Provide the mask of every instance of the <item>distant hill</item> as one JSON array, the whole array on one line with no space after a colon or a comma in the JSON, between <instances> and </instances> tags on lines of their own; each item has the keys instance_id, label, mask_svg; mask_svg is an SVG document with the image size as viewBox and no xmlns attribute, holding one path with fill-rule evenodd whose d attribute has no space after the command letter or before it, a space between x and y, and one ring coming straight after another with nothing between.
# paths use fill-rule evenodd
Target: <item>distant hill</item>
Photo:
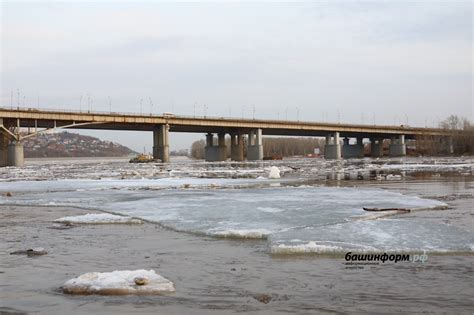
<instances>
[{"instance_id":1,"label":"distant hill","mask_svg":"<svg viewBox=\"0 0 474 315\"><path fill-rule=\"evenodd\" d=\"M135 155L136 152L120 144L109 141L103 141L97 138L68 132L61 132L62 133L36 135L38 136L25 139L24 144L24 153L26 158L57 157L117 157L122 156Z\"/></svg>"}]
</instances>

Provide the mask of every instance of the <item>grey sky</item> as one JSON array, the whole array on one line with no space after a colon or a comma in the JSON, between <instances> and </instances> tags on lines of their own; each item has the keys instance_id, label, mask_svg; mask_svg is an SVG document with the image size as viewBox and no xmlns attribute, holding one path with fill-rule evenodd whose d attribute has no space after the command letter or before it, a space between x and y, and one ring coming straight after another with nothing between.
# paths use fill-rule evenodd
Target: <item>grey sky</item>
<instances>
[{"instance_id":1,"label":"grey sky","mask_svg":"<svg viewBox=\"0 0 474 315\"><path fill-rule=\"evenodd\" d=\"M13 91L13 105L17 104L17 88L20 92L20 106L37 107L44 108L79 109L82 94L82 109L87 110L90 103L93 110L108 111L110 95L113 112L140 112L140 100L143 99L142 111L149 114L151 98L153 113L170 112L189 115L204 115L204 103L209 116L254 117L261 118L353 122L388 124L433 125L450 114L457 114L473 120L473 79L472 2L450 1L325 1L289 3L257 2L193 3L105 1L93 2L2 2L1 106L10 106ZM137 150L151 147L152 134L133 132L107 132L85 132L121 142ZM203 135L171 135L172 149L189 147L191 141Z\"/></svg>"}]
</instances>

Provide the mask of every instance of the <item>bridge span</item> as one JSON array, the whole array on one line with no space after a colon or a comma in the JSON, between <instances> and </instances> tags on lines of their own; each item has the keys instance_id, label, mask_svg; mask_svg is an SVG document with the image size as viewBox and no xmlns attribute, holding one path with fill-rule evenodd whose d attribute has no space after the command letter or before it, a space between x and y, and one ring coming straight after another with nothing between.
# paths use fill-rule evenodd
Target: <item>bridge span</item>
<instances>
[{"instance_id":1,"label":"bridge span","mask_svg":"<svg viewBox=\"0 0 474 315\"><path fill-rule=\"evenodd\" d=\"M262 135L326 137L324 155L326 159L362 157L364 153L363 139L370 139L372 157L379 157L383 155L383 139L390 139L389 156L402 156L406 154L406 139L429 136L437 136L450 139L450 133L443 129L402 126L367 125L295 121L225 118L200 116L180 116L171 114L153 115L118 113L83 112L60 110L43 110L28 108L0 108L0 166L23 166L23 139L58 129L133 130L153 132L153 157L164 162L169 162L169 132L206 133L206 143L205 156L207 161L224 161L228 158L225 138L228 133L231 139L231 160L244 161L244 142L247 143L247 160L263 160ZM356 144L349 144L349 138L356 138Z\"/></svg>"}]
</instances>

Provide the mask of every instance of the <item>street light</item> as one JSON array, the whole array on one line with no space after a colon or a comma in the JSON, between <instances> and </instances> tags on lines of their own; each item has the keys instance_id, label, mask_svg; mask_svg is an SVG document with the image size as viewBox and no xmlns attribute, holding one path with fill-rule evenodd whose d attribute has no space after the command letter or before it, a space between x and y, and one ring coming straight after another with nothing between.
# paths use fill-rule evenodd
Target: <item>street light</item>
<instances>
[{"instance_id":1,"label":"street light","mask_svg":"<svg viewBox=\"0 0 474 315\"><path fill-rule=\"evenodd\" d=\"M151 97L149 97L150 105L150 117L152 115L153 107L153 103Z\"/></svg>"}]
</instances>

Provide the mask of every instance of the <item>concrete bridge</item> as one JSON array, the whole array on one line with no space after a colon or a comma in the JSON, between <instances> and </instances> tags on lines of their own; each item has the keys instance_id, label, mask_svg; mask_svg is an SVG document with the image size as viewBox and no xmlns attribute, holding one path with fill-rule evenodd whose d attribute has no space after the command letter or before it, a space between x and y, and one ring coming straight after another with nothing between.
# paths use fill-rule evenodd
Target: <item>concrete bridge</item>
<instances>
[{"instance_id":1,"label":"concrete bridge","mask_svg":"<svg viewBox=\"0 0 474 315\"><path fill-rule=\"evenodd\" d=\"M225 138L228 133L231 139L231 160L244 161L244 137L247 137L247 160L263 160L262 135L326 137L325 158L332 159L362 157L364 152L363 139L371 139L371 156L378 157L383 156L383 139L390 139L389 156L404 156L406 152L405 140L421 136L440 136L450 140L450 135L446 130L431 128L423 128L404 126L359 125L355 124L324 123L314 122L225 118L210 117L178 116L170 114L156 115L86 112L42 110L27 108L0 108L0 166L23 166L23 139L62 128L78 129L153 131L153 157L164 162L169 162L169 132L206 133L205 157L207 161L223 161L227 159ZM356 144L349 144L349 138L356 138Z\"/></svg>"}]
</instances>

